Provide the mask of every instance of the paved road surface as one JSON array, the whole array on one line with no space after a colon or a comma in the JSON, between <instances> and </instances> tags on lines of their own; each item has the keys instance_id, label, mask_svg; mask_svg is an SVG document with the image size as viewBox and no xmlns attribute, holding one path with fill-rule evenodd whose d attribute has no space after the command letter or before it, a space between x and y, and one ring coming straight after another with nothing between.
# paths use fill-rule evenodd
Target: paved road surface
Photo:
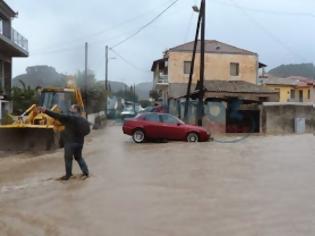
<instances>
[{"instance_id":1,"label":"paved road surface","mask_svg":"<svg viewBox=\"0 0 315 236\"><path fill-rule=\"evenodd\" d=\"M0 158L0 235L24 236L29 235L66 235L151 236L200 236L204 235L225 236L250 236L257 235L280 236L315 235L315 139L312 135L277 137L252 137L238 144L202 143L198 144L174 143L135 145L130 138L121 134L120 127L108 127L89 138L85 151L86 158L92 173L92 177L84 181L74 178L64 184L53 179L63 174L63 165L62 152L40 155L36 154L18 155L8 158ZM76 164L74 173L80 174Z\"/></svg>"}]
</instances>

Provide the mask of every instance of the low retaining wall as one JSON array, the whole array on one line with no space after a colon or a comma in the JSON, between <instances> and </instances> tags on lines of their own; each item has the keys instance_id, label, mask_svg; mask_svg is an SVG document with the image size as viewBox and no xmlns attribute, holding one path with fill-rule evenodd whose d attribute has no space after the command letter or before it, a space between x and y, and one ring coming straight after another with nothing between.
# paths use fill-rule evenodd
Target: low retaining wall
<instances>
[{"instance_id":1,"label":"low retaining wall","mask_svg":"<svg viewBox=\"0 0 315 236\"><path fill-rule=\"evenodd\" d=\"M90 123L92 125L93 129L98 129L102 127L106 124L106 118L105 113L106 112L102 111L98 113L96 113L88 114L88 118L87 119Z\"/></svg>"},{"instance_id":2,"label":"low retaining wall","mask_svg":"<svg viewBox=\"0 0 315 236\"><path fill-rule=\"evenodd\" d=\"M296 118L300 118L305 121L305 133L313 133L315 125L315 110L313 104L307 103L264 103L262 109L262 132L266 134L292 134L296 132L295 122Z\"/></svg>"}]
</instances>

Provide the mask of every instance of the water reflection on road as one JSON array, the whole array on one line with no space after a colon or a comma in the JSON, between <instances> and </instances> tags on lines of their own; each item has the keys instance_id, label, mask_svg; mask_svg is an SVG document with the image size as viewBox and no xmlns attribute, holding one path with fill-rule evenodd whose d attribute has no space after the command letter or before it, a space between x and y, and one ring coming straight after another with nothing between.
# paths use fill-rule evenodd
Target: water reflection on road
<instances>
[{"instance_id":1,"label":"water reflection on road","mask_svg":"<svg viewBox=\"0 0 315 236\"><path fill-rule=\"evenodd\" d=\"M33 157L20 155L0 159L0 235L153 235L241 235L315 235L315 188L313 183L315 178L315 139L312 135L277 137L251 137L238 144L199 143L188 144L184 142L135 144L126 136L122 135L120 127L114 126L98 132L89 138L84 154L92 172L91 178L83 181L75 177L64 184L53 179L63 174L62 151ZM75 164L74 174L79 174L79 170Z\"/></svg>"}]
</instances>

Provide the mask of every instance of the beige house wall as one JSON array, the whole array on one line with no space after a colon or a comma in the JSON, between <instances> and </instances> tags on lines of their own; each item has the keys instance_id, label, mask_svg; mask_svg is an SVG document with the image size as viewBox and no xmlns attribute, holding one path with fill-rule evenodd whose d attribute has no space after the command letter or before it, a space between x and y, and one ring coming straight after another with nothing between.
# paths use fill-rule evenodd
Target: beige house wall
<instances>
[{"instance_id":1,"label":"beige house wall","mask_svg":"<svg viewBox=\"0 0 315 236\"><path fill-rule=\"evenodd\" d=\"M225 54L206 53L205 58L205 80L241 80L249 82L256 84L257 73L258 63L258 57L255 55L226 54ZM184 75L184 61L191 61L192 57L192 52L169 52L168 65L168 75L169 83L187 83L189 78L188 74ZM200 54L196 53L196 58L193 81L195 83L199 80L200 66ZM239 76L234 77L230 75L230 63L239 63Z\"/></svg>"}]
</instances>

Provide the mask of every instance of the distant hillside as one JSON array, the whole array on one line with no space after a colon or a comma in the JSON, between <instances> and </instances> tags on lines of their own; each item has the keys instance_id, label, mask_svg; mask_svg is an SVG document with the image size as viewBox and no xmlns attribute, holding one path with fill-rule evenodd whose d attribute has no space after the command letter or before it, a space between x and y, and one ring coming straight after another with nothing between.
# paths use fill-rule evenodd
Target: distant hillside
<instances>
[{"instance_id":1,"label":"distant hillside","mask_svg":"<svg viewBox=\"0 0 315 236\"><path fill-rule=\"evenodd\" d=\"M125 83L121 82L113 81L109 81L109 85L111 90L113 93L123 90L129 89L129 88ZM105 87L105 81L103 80L101 81L97 81L97 84L100 86Z\"/></svg>"},{"instance_id":2,"label":"distant hillside","mask_svg":"<svg viewBox=\"0 0 315 236\"><path fill-rule=\"evenodd\" d=\"M20 87L22 86L20 82L18 81L22 81L24 82L26 86L30 86L31 88L35 88L39 86L41 87L54 86L58 86L62 87L65 86L65 75L56 72L55 68L44 65L45 66L36 66L28 67L27 66L26 73L15 77L12 81L12 86Z\"/></svg>"},{"instance_id":3,"label":"distant hillside","mask_svg":"<svg viewBox=\"0 0 315 236\"><path fill-rule=\"evenodd\" d=\"M31 88L35 88L39 86L42 87L56 86L57 87L64 87L66 84L66 79L65 81L66 76L56 71L55 68L44 65L28 67L27 66L26 73L15 77L12 81L12 86L21 87L23 86L19 81L23 81L26 86L30 86ZM144 100L149 99L149 92L152 88L153 85L151 81L146 83L140 83L136 85L136 92L140 100ZM109 81L109 85L113 93L124 90L130 89L128 85L122 82L113 81ZM105 83L103 79L103 81L97 81L96 83L100 86L105 87Z\"/></svg>"},{"instance_id":4,"label":"distant hillside","mask_svg":"<svg viewBox=\"0 0 315 236\"><path fill-rule=\"evenodd\" d=\"M274 76L280 77L284 77L285 78L291 76L301 76L306 77L311 79L315 79L315 68L313 64L311 63L307 63L303 64L296 64L282 65L275 68L269 71L268 73Z\"/></svg>"},{"instance_id":5,"label":"distant hillside","mask_svg":"<svg viewBox=\"0 0 315 236\"><path fill-rule=\"evenodd\" d=\"M149 93L151 89L152 91L153 83L151 82L143 82L145 83L140 83L136 85L136 93L138 96L140 100L145 100L149 99Z\"/></svg>"},{"instance_id":6,"label":"distant hillside","mask_svg":"<svg viewBox=\"0 0 315 236\"><path fill-rule=\"evenodd\" d=\"M149 99L149 92L152 88L153 84L152 82L144 82L146 83L142 83L136 84L136 94L137 94L139 99L141 100L145 100ZM115 93L119 91L125 90L129 89L130 86L122 82L113 81L109 81L110 87L112 92ZM104 86L105 88L104 80L96 82L101 86Z\"/></svg>"}]
</instances>

